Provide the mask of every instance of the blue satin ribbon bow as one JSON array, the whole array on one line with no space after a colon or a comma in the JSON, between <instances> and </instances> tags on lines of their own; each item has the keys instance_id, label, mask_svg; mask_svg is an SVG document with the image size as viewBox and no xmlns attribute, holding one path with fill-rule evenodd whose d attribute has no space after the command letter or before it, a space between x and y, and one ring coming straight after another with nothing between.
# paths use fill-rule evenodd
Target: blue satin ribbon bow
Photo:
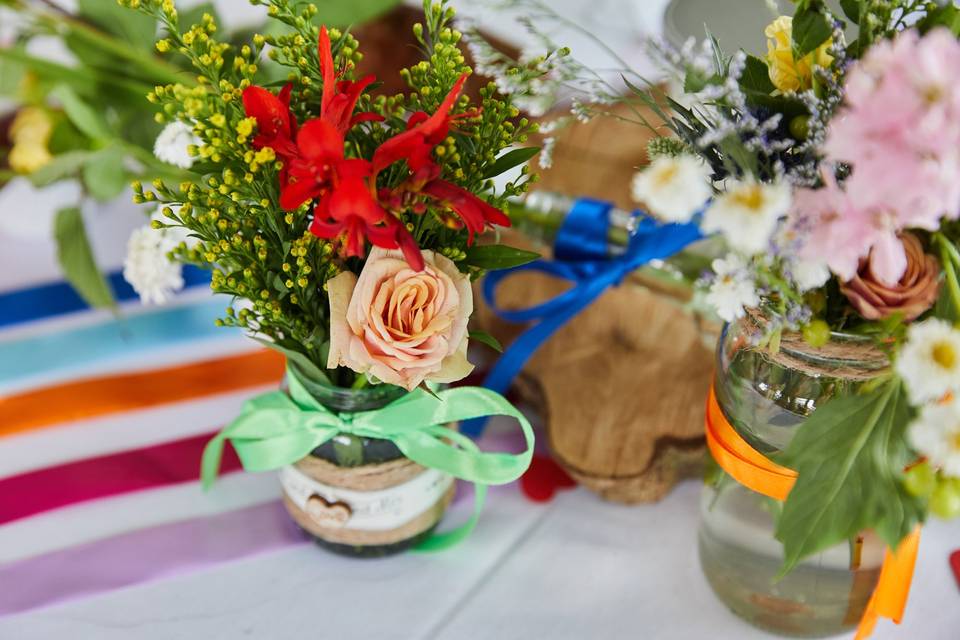
<instances>
[{"instance_id":1,"label":"blue satin ribbon bow","mask_svg":"<svg viewBox=\"0 0 960 640\"><path fill-rule=\"evenodd\" d=\"M577 200L558 231L554 244L554 261L540 260L517 267L487 274L483 286L483 299L498 316L508 321L518 323L535 322L506 349L485 379L483 386L499 393L505 393L516 376L540 346L555 332L593 302L610 287L619 285L627 275L653 260L667 258L703 237L696 221L683 224L662 224L638 210L634 214L637 218L637 227L624 253L611 258L608 251L611 203L584 198ZM519 271L534 271L571 281L574 287L540 304L523 309L501 309L496 304L496 289L503 280ZM475 437L482 431L486 419L478 419L462 424L462 432Z\"/></svg>"}]
</instances>

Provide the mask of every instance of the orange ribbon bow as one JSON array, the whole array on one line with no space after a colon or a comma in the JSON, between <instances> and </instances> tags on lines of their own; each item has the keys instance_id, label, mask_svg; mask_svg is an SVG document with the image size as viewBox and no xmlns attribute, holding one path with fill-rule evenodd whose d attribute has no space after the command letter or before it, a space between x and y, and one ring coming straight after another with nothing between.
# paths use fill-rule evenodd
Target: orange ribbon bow
<instances>
[{"instance_id":1,"label":"orange ribbon bow","mask_svg":"<svg viewBox=\"0 0 960 640\"><path fill-rule=\"evenodd\" d=\"M735 431L719 405L712 385L708 397L705 426L707 445L713 457L720 467L742 485L760 494L782 501L786 499L797 478L797 472L773 462L756 450ZM901 541L895 553L887 549L877 585L869 601L858 628L855 640L864 640L870 636L879 617L889 618L899 625L906 606L919 546L919 527Z\"/></svg>"}]
</instances>

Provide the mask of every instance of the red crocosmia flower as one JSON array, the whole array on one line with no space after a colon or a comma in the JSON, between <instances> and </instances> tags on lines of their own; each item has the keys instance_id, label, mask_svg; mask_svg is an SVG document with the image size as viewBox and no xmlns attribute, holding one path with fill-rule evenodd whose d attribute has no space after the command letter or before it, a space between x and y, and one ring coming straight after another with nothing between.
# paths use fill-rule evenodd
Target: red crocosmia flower
<instances>
[{"instance_id":1,"label":"red crocosmia flower","mask_svg":"<svg viewBox=\"0 0 960 640\"><path fill-rule=\"evenodd\" d=\"M362 160L345 160L343 136L328 122L318 117L306 122L300 129L296 139L295 152L290 157L281 180L281 190L280 203L283 208L289 210L296 209L308 201L319 197L332 187L339 172L369 174L369 163ZM361 163L362 167L356 167L356 163Z\"/></svg>"},{"instance_id":2,"label":"red crocosmia flower","mask_svg":"<svg viewBox=\"0 0 960 640\"><path fill-rule=\"evenodd\" d=\"M405 160L411 172L410 177L393 190L381 190L379 197L384 204L393 210L411 209L422 214L424 207L421 196L437 201L454 212L466 227L469 234L468 243L472 244L475 234L483 231L487 224L493 225L510 226L510 220L504 213L467 191L449 182L439 179L440 168L433 158L433 149L447 137L453 120L473 116L474 112L450 116L451 111L467 78L465 73L457 81L433 115L420 112L413 114L408 121L407 130L385 141L374 153L372 161L374 175L400 159Z\"/></svg>"},{"instance_id":3,"label":"red crocosmia flower","mask_svg":"<svg viewBox=\"0 0 960 640\"><path fill-rule=\"evenodd\" d=\"M321 101L321 117L329 122L343 135L356 123L364 121L382 121L383 117L374 113L366 112L354 115L354 110L359 97L367 87L375 81L375 75L369 75L358 81L338 80L333 60L330 40L327 30L324 25L320 31L318 48L320 65L323 83Z\"/></svg>"},{"instance_id":4,"label":"red crocosmia flower","mask_svg":"<svg viewBox=\"0 0 960 640\"><path fill-rule=\"evenodd\" d=\"M297 134L297 123L289 107L292 88L292 84L287 84L276 97L266 89L256 86L249 86L243 91L242 99L246 115L257 120L257 133L252 142L256 149L267 147L273 148L278 155L288 157L296 153L293 141Z\"/></svg>"},{"instance_id":5,"label":"red crocosmia flower","mask_svg":"<svg viewBox=\"0 0 960 640\"><path fill-rule=\"evenodd\" d=\"M469 233L468 244L472 244L475 233L482 233L487 224L509 227L511 223L506 214L464 189L447 181L436 179L423 186L422 192L440 202L454 212L462 221Z\"/></svg>"},{"instance_id":6,"label":"red crocosmia flower","mask_svg":"<svg viewBox=\"0 0 960 640\"><path fill-rule=\"evenodd\" d=\"M316 236L328 239L342 238L344 255L361 257L365 256L365 242L368 238L373 245L388 249L401 249L408 264L418 272L424 269L424 260L413 238L401 222L383 209L373 196L369 188L368 176L358 175L341 176L337 185L321 197L314 211L314 217L310 230Z\"/></svg>"},{"instance_id":7,"label":"red crocosmia flower","mask_svg":"<svg viewBox=\"0 0 960 640\"><path fill-rule=\"evenodd\" d=\"M376 149L372 161L375 174L393 163L402 159L406 161L413 174L412 181L417 188L438 174L439 170L432 156L433 149L445 139L448 134L452 120L473 115L472 113L451 116L450 111L453 107L467 78L467 74L462 74L434 114L430 116L424 112L416 112L408 119L407 130L387 140Z\"/></svg>"}]
</instances>

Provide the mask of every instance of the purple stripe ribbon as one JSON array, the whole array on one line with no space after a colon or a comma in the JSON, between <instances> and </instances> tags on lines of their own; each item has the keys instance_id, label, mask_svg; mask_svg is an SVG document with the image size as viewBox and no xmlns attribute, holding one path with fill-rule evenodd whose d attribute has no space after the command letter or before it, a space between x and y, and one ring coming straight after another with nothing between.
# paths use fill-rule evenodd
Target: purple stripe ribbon
<instances>
[{"instance_id":1,"label":"purple stripe ribbon","mask_svg":"<svg viewBox=\"0 0 960 640\"><path fill-rule=\"evenodd\" d=\"M89 596L161 578L180 575L259 554L305 544L309 540L294 524L279 500L215 515L185 520L129 532L0 566L0 611L0 615L9 615L43 607L76 598Z\"/></svg>"}]
</instances>

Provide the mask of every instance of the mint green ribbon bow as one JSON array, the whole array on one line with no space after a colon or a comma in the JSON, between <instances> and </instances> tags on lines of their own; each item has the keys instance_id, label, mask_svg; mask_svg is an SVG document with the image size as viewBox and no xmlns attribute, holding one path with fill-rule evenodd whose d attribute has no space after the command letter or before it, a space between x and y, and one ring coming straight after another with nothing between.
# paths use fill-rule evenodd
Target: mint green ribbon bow
<instances>
[{"instance_id":1,"label":"mint green ribbon bow","mask_svg":"<svg viewBox=\"0 0 960 640\"><path fill-rule=\"evenodd\" d=\"M288 369L288 392L277 391L264 394L248 401L237 418L208 443L202 457L201 476L204 487L209 488L219 472L225 440L230 440L245 470L252 472L274 470L296 462L339 433L389 440L409 459L425 467L438 470L475 484L475 507L471 518L459 528L427 539L419 548L425 550L437 550L450 547L467 537L476 525L484 502L487 486L512 482L521 476L529 466L533 455L534 435L528 420L500 394L481 387L460 387L441 391L434 395L419 388L380 409L353 413L334 413L318 402L304 387L301 381ZM468 437L444 426L449 423L497 415L513 417L519 422L527 447L521 454L484 452Z\"/></svg>"}]
</instances>

